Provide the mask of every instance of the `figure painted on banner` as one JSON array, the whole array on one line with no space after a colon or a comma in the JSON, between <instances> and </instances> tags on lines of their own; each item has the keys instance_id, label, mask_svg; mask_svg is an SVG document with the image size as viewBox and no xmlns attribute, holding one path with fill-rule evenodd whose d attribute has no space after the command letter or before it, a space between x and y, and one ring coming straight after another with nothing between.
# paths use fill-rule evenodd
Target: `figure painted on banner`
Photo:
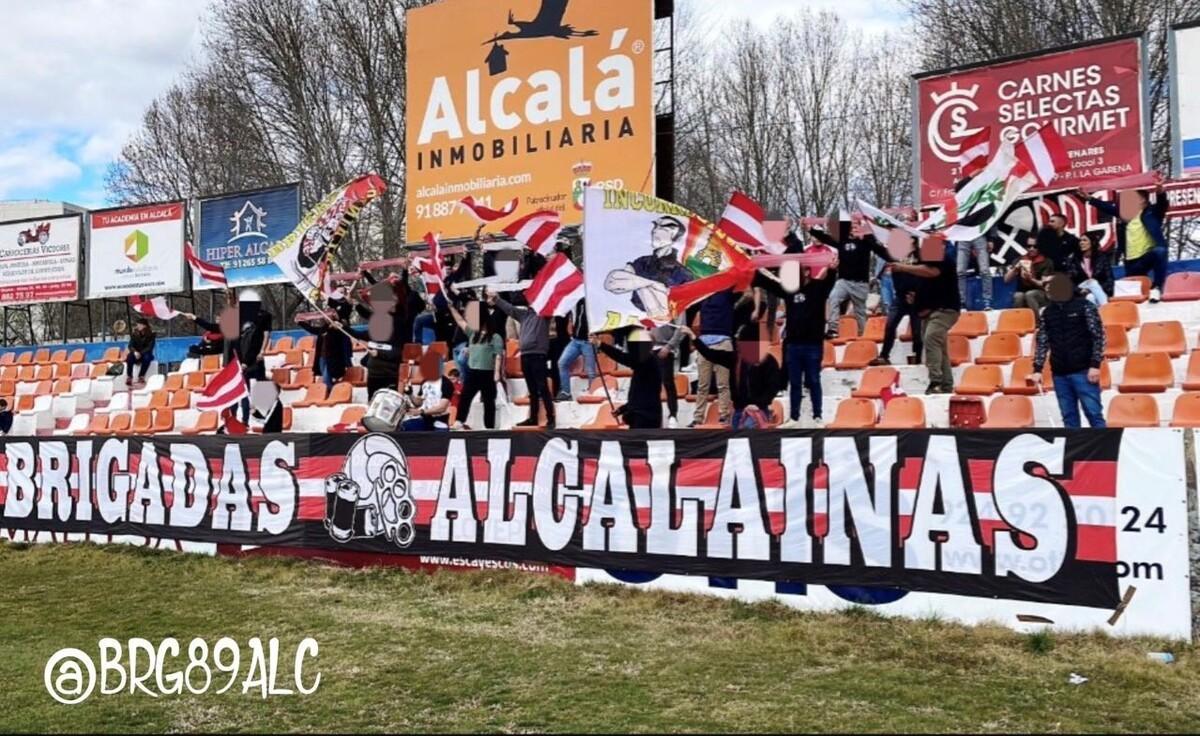
<instances>
[{"instance_id":1,"label":"figure painted on banner","mask_svg":"<svg viewBox=\"0 0 1200 736\"><path fill-rule=\"evenodd\" d=\"M1064 427L1074 429L1081 428L1080 406L1091 428L1106 428L1101 402L1100 369L1105 356L1106 336L1097 307L1078 293L1067 274L1055 274L1049 281L1047 287L1049 303L1042 313L1038 331L1032 373L1027 380L1039 386L1043 379L1043 370L1048 354L1055 393L1061 411Z\"/></svg>"},{"instance_id":2,"label":"figure painted on banner","mask_svg":"<svg viewBox=\"0 0 1200 736\"><path fill-rule=\"evenodd\" d=\"M14 420L14 416L6 399L0 399L0 436L6 436L11 432Z\"/></svg>"},{"instance_id":3,"label":"figure painted on banner","mask_svg":"<svg viewBox=\"0 0 1200 736\"><path fill-rule=\"evenodd\" d=\"M1151 202L1151 190L1138 190L1137 194L1141 207L1139 215L1128 220L1121 218L1119 205L1088 196L1080 190L1076 193L1099 211L1117 220L1118 252L1123 254L1127 276L1151 275L1150 303L1160 301L1167 274L1169 252L1164 227L1169 204L1161 183L1156 187L1156 201Z\"/></svg>"},{"instance_id":4,"label":"figure painted on banner","mask_svg":"<svg viewBox=\"0 0 1200 736\"><path fill-rule=\"evenodd\" d=\"M348 454L341 470L325 478L326 505L325 527L334 541L344 544L353 540L382 537L400 547L407 547L413 540L416 505L411 488L412 484L407 457L397 442L385 434L369 434L356 442Z\"/></svg>"},{"instance_id":5,"label":"figure painted on banner","mask_svg":"<svg viewBox=\"0 0 1200 736\"><path fill-rule=\"evenodd\" d=\"M126 358L126 378L130 386L144 384L147 371L154 360L154 352L156 341L156 336L152 329L148 320L144 318L137 318L130 336L128 351ZM135 365L137 369L137 376L133 376Z\"/></svg>"},{"instance_id":6,"label":"figure painted on banner","mask_svg":"<svg viewBox=\"0 0 1200 736\"><path fill-rule=\"evenodd\" d=\"M323 259L328 248L331 234L320 222L311 227L305 232L297 258L297 263L306 270L310 270L316 267Z\"/></svg>"},{"instance_id":7,"label":"figure painted on banner","mask_svg":"<svg viewBox=\"0 0 1200 736\"><path fill-rule=\"evenodd\" d=\"M651 228L650 243L651 253L637 258L623 268L610 272L605 282L605 288L613 294L632 294L631 300L635 307L653 318L665 318L669 313L669 292L671 287L692 281L695 277L678 259L679 249L687 233L687 225L682 219L672 216L663 216L654 221Z\"/></svg>"},{"instance_id":8,"label":"figure painted on banner","mask_svg":"<svg viewBox=\"0 0 1200 736\"><path fill-rule=\"evenodd\" d=\"M1114 293L1114 281L1110 253L1099 250L1092 235L1085 233L1080 236L1080 250L1068 260L1068 272L1077 288L1085 291L1088 299L1098 306L1103 306Z\"/></svg>"},{"instance_id":9,"label":"figure painted on banner","mask_svg":"<svg viewBox=\"0 0 1200 736\"><path fill-rule=\"evenodd\" d=\"M626 350L622 350L602 340L599 335L592 335L589 340L596 350L632 371L627 393L626 403L615 412L631 429L661 429L663 421L660 394L662 382L660 362L654 353L652 336L644 328L630 328L626 341Z\"/></svg>"}]
</instances>

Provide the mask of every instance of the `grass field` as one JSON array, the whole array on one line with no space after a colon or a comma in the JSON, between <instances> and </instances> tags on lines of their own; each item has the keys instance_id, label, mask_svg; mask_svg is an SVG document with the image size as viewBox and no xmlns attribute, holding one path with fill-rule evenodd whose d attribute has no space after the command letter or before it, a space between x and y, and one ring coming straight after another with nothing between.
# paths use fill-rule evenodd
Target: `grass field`
<instances>
[{"instance_id":1,"label":"grass field","mask_svg":"<svg viewBox=\"0 0 1200 736\"><path fill-rule=\"evenodd\" d=\"M749 605L706 598L638 592L609 586L577 587L555 579L517 574L470 573L414 574L393 570L352 571L282 560L226 560L117 547L0 545L0 730L11 731L699 731L1194 731L1200 724L1200 656L1175 646L1176 664L1149 662L1146 652L1167 647L1163 642L1118 640L1097 636L1023 636L998 628L967 628L935 621L892 622L860 609L841 615L800 614L774 604ZM291 653L304 636L319 641L320 688L314 695L259 698L239 691L199 696L97 695L78 706L53 702L42 685L43 668L53 652L68 645L94 653L104 637L161 640L279 637L284 649L280 680L291 678ZM1071 671L1091 678L1084 686L1067 684Z\"/></svg>"}]
</instances>

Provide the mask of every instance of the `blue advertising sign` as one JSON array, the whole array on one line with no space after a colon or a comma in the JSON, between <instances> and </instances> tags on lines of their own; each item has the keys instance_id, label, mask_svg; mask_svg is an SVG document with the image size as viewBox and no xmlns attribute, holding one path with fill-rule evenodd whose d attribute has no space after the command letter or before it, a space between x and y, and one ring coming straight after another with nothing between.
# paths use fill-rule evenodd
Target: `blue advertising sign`
<instances>
[{"instance_id":1,"label":"blue advertising sign","mask_svg":"<svg viewBox=\"0 0 1200 736\"><path fill-rule=\"evenodd\" d=\"M285 277L268 256L269 248L292 232L301 220L299 183L286 186L227 195L201 200L199 204L196 249L200 260L224 267L229 286L246 286L285 282ZM198 289L216 287L193 272L193 286Z\"/></svg>"}]
</instances>

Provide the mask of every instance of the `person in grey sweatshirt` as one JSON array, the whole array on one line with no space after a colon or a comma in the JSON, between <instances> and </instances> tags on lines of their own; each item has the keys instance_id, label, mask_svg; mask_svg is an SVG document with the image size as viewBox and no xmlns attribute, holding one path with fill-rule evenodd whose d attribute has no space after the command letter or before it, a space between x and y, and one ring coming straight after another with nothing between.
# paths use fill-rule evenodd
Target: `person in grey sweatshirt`
<instances>
[{"instance_id":1,"label":"person in grey sweatshirt","mask_svg":"<svg viewBox=\"0 0 1200 736\"><path fill-rule=\"evenodd\" d=\"M521 365L529 395L530 405L530 414L528 419L516 425L526 427L538 426L541 405L546 406L546 430L555 428L555 412L553 396L550 387L548 365L550 320L542 317L528 306L515 306L492 292L489 296L489 302L503 313L517 321L519 330L519 349Z\"/></svg>"}]
</instances>

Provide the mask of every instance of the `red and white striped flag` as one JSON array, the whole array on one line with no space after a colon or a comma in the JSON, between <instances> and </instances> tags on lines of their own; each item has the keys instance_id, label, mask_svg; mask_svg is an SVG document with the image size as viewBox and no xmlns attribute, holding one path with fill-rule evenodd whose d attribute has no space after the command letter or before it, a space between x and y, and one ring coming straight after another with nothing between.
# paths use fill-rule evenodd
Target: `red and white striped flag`
<instances>
[{"instance_id":1,"label":"red and white striped flag","mask_svg":"<svg viewBox=\"0 0 1200 736\"><path fill-rule=\"evenodd\" d=\"M440 293L444 283L444 268L439 239L434 233L427 233L424 238L429 247L429 256L417 258L414 262L421 272L421 277L427 292L431 296Z\"/></svg>"},{"instance_id":2,"label":"red and white striped flag","mask_svg":"<svg viewBox=\"0 0 1200 736\"><path fill-rule=\"evenodd\" d=\"M530 249L548 258L554 251L558 236L562 229L560 219L557 213L549 211L539 211L515 221L504 228L503 232L515 240L523 244Z\"/></svg>"},{"instance_id":3,"label":"red and white striped flag","mask_svg":"<svg viewBox=\"0 0 1200 736\"><path fill-rule=\"evenodd\" d=\"M219 411L236 404L245 398L250 398L246 380L243 378L240 363L236 360L231 360L222 370L214 375L202 391L196 403L196 408L202 410Z\"/></svg>"},{"instance_id":4,"label":"red and white striped flag","mask_svg":"<svg viewBox=\"0 0 1200 736\"><path fill-rule=\"evenodd\" d=\"M209 282L223 287L228 286L226 275L223 267L205 262L199 258L190 242L185 243L185 258L195 273L201 276L202 279Z\"/></svg>"},{"instance_id":5,"label":"red and white striped flag","mask_svg":"<svg viewBox=\"0 0 1200 736\"><path fill-rule=\"evenodd\" d=\"M722 231L735 242L751 250L760 250L776 254L784 252L785 248L781 242L772 242L764 232L765 211L761 205L740 191L734 191L718 225L718 229Z\"/></svg>"},{"instance_id":6,"label":"red and white striped flag","mask_svg":"<svg viewBox=\"0 0 1200 736\"><path fill-rule=\"evenodd\" d=\"M991 127L987 126L965 139L962 144L959 162L963 176L970 177L980 172L986 167L991 154Z\"/></svg>"},{"instance_id":7,"label":"red and white striped flag","mask_svg":"<svg viewBox=\"0 0 1200 736\"><path fill-rule=\"evenodd\" d=\"M1015 151L1018 161L1037 177L1038 183L1042 186L1049 186L1057 174L1069 169L1070 163L1064 143L1052 124L1046 124L1032 135L1017 144Z\"/></svg>"},{"instance_id":8,"label":"red and white striped flag","mask_svg":"<svg viewBox=\"0 0 1200 736\"><path fill-rule=\"evenodd\" d=\"M585 287L582 273L564 253L556 253L540 271L531 286L524 292L530 307L542 317L548 318L567 315L584 296Z\"/></svg>"},{"instance_id":9,"label":"red and white striped flag","mask_svg":"<svg viewBox=\"0 0 1200 736\"><path fill-rule=\"evenodd\" d=\"M171 308L167 303L165 297L157 297L147 300L139 296L130 296L130 304L133 310L144 316L156 318L162 320L169 320L174 318L181 313Z\"/></svg>"},{"instance_id":10,"label":"red and white striped flag","mask_svg":"<svg viewBox=\"0 0 1200 736\"><path fill-rule=\"evenodd\" d=\"M474 197L468 196L461 200L461 204L468 214L481 224L485 224L505 218L513 214L517 207L520 198L514 198L501 209L497 210L477 203Z\"/></svg>"}]
</instances>

